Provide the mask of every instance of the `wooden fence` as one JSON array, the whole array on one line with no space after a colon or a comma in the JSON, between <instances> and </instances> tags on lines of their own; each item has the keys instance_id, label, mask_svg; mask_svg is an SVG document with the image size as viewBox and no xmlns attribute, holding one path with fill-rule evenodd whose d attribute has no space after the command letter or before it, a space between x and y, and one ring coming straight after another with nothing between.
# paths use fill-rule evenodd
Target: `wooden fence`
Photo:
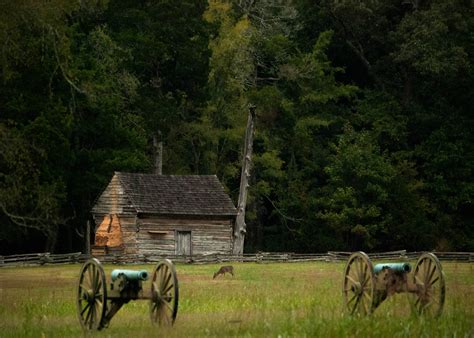
<instances>
[{"instance_id":1,"label":"wooden fence","mask_svg":"<svg viewBox=\"0 0 474 338\"><path fill-rule=\"evenodd\" d=\"M346 261L352 252L339 252L331 251L326 253L310 254L260 252L252 254L245 254L241 256L223 255L217 254L184 256L136 255L106 255L96 256L101 262L115 264L142 264L155 263L165 258L171 259L172 261L182 263L205 264L231 262L255 262L260 263L283 262L326 261L326 262L341 261ZM37 253L18 255L0 256L0 267L30 265L34 265L76 263L81 263L92 256L79 252L64 254ZM415 260L424 252L406 252L406 250L395 251L379 253L368 253L369 257L374 260ZM439 259L443 261L474 262L474 252L434 252Z\"/></svg>"}]
</instances>

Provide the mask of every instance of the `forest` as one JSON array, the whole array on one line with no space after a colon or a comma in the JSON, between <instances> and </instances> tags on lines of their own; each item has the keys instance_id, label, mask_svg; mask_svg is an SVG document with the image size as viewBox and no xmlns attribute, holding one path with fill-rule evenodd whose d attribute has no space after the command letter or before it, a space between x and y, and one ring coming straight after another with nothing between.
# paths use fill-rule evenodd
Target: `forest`
<instances>
[{"instance_id":1,"label":"forest","mask_svg":"<svg viewBox=\"0 0 474 338\"><path fill-rule=\"evenodd\" d=\"M324 252L328 250L388 251L393 249L455 251L474 251L474 114L472 102L474 91L474 7L471 0L179 0L17 0L0 0L0 254L39 252L68 252L84 250L84 231L93 204L116 171L148 173L154 169L153 136L159 135L163 144L163 174L216 174L237 204L246 122L250 106L255 106L255 128L249 198L247 202L245 252L265 251Z\"/></svg>"}]
</instances>

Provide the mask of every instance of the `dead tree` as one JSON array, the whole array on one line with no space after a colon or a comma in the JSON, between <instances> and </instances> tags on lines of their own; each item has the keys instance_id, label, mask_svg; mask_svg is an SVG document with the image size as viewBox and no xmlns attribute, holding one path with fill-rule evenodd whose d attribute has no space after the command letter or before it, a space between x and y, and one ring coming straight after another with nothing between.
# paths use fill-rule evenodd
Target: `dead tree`
<instances>
[{"instance_id":1,"label":"dead tree","mask_svg":"<svg viewBox=\"0 0 474 338\"><path fill-rule=\"evenodd\" d=\"M246 231L245 215L247 196L252 160L254 127L255 111L255 106L249 106L249 111L247 124L245 138L244 150L241 177L236 220L234 232L233 251L233 255L242 255L243 253L244 243Z\"/></svg>"}]
</instances>

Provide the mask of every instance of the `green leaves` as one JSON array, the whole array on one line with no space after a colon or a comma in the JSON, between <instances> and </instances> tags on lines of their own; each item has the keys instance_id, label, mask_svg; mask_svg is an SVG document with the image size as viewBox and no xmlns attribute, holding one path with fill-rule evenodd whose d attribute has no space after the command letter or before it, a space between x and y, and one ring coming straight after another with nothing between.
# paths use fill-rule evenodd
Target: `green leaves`
<instances>
[{"instance_id":1,"label":"green leaves","mask_svg":"<svg viewBox=\"0 0 474 338\"><path fill-rule=\"evenodd\" d=\"M462 6L458 5L453 1L435 1L428 10L415 11L410 14L405 16L398 27L395 37L398 41L399 45L399 49L392 53L395 61L411 67L422 75L427 75L442 78L451 78L461 71L466 70L469 66L469 57L465 48L458 40L459 33L466 32L466 24Z\"/></svg>"},{"instance_id":2,"label":"green leaves","mask_svg":"<svg viewBox=\"0 0 474 338\"><path fill-rule=\"evenodd\" d=\"M328 184L323 189L328 200L323 200L323 208L320 214L321 218L326 221L342 235L346 236L350 233L359 236L362 241L356 244L371 247L377 244L378 230L390 224L386 224L387 202L389 198L391 186L394 182L396 172L389 162L376 146L368 133L356 133L351 128L347 128L335 148L335 153L330 164L324 169L328 176Z\"/></svg>"},{"instance_id":3,"label":"green leaves","mask_svg":"<svg viewBox=\"0 0 474 338\"><path fill-rule=\"evenodd\" d=\"M281 77L297 85L300 97L299 99L302 104L325 104L330 101L339 99L345 97L349 97L355 93L357 87L349 85L344 85L336 81L335 76L338 73L343 71L341 68L333 67L327 57L326 52L331 40L332 32L327 31L320 34L310 53L302 53L293 58L289 63L282 66L280 71Z\"/></svg>"}]
</instances>

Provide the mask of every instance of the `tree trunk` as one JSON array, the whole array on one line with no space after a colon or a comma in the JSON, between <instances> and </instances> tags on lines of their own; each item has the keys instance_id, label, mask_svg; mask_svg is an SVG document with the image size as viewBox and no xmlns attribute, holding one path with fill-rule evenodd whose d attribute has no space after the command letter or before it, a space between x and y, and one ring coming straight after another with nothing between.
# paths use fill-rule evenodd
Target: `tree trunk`
<instances>
[{"instance_id":1,"label":"tree trunk","mask_svg":"<svg viewBox=\"0 0 474 338\"><path fill-rule=\"evenodd\" d=\"M45 252L55 253L56 242L57 242L58 229L57 225L51 225L51 227L46 231L45 236L46 234Z\"/></svg>"},{"instance_id":2,"label":"tree trunk","mask_svg":"<svg viewBox=\"0 0 474 338\"><path fill-rule=\"evenodd\" d=\"M85 254L87 255L91 255L91 246L90 229L90 222L88 219L86 226L85 243Z\"/></svg>"},{"instance_id":3,"label":"tree trunk","mask_svg":"<svg viewBox=\"0 0 474 338\"><path fill-rule=\"evenodd\" d=\"M244 150L241 177L236 220L234 231L233 254L236 255L242 255L243 253L244 243L246 231L245 215L247 196L252 161L251 163L253 148L253 140L254 126L255 110L255 106L249 106L249 110L247 126L246 130Z\"/></svg>"}]
</instances>

